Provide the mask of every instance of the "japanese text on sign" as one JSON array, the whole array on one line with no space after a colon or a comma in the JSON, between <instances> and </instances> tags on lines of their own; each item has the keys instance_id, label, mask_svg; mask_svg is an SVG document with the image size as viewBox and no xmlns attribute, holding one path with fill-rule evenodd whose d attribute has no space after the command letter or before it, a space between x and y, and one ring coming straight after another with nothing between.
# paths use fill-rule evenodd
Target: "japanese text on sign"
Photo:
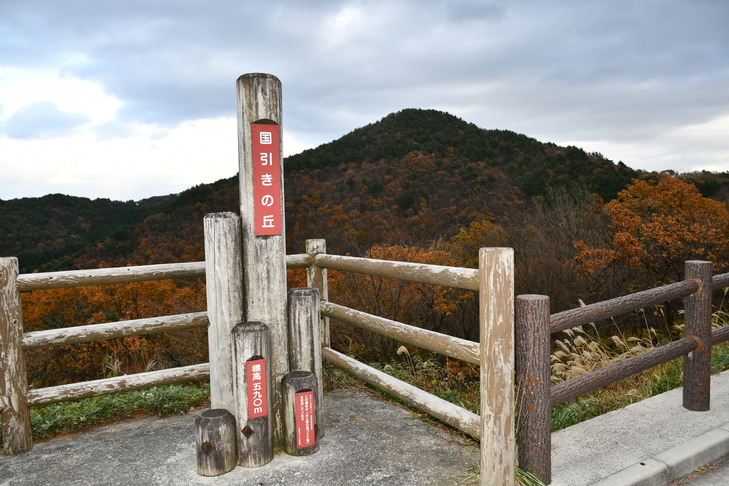
<instances>
[{"instance_id":1,"label":"japanese text on sign","mask_svg":"<svg viewBox=\"0 0 729 486\"><path fill-rule=\"evenodd\" d=\"M296 448L310 447L316 444L314 397L314 391L296 392L295 397L296 407L295 411L296 415Z\"/></svg>"},{"instance_id":2,"label":"japanese text on sign","mask_svg":"<svg viewBox=\"0 0 729 486\"><path fill-rule=\"evenodd\" d=\"M282 198L281 189L281 164L279 134L279 125L254 124L252 126L253 181L255 232L256 236L281 235L282 229L281 202Z\"/></svg>"},{"instance_id":3,"label":"japanese text on sign","mask_svg":"<svg viewBox=\"0 0 729 486\"><path fill-rule=\"evenodd\" d=\"M257 360L249 360L246 364L246 375L248 398L248 418L251 419L260 417L264 417L268 415L268 403L266 373L266 359L259 359Z\"/></svg>"}]
</instances>

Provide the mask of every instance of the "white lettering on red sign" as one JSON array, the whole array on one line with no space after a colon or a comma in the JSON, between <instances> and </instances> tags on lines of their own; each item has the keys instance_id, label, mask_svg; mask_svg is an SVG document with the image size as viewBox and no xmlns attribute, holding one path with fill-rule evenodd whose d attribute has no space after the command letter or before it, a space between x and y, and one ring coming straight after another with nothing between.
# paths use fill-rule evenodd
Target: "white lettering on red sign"
<instances>
[{"instance_id":1,"label":"white lettering on red sign","mask_svg":"<svg viewBox=\"0 0 729 486\"><path fill-rule=\"evenodd\" d=\"M304 391L295 394L296 412L296 440L297 448L310 447L316 445L315 412L314 391Z\"/></svg>"},{"instance_id":2,"label":"white lettering on red sign","mask_svg":"<svg viewBox=\"0 0 729 486\"><path fill-rule=\"evenodd\" d=\"M251 419L260 417L264 417L268 415L268 401L266 381L266 359L258 359L256 360L249 360L246 364L246 369L248 404L248 418Z\"/></svg>"},{"instance_id":3,"label":"white lettering on red sign","mask_svg":"<svg viewBox=\"0 0 729 486\"><path fill-rule=\"evenodd\" d=\"M253 179L254 217L255 234L259 236L282 235L282 194L280 144L279 125L253 123L252 129Z\"/></svg>"}]
</instances>

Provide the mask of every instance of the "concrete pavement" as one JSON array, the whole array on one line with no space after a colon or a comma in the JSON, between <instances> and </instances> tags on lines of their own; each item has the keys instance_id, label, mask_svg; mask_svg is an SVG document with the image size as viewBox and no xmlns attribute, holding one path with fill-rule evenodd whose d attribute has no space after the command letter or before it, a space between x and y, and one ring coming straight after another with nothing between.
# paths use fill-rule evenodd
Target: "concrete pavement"
<instances>
[{"instance_id":1,"label":"concrete pavement","mask_svg":"<svg viewBox=\"0 0 729 486\"><path fill-rule=\"evenodd\" d=\"M151 417L114 424L83 433L38 444L27 454L12 457L0 456L0 486L81 485L317 485L428 485L477 484L473 474L479 462L478 448L458 435L425 423L408 411L359 390L344 390L326 394L323 420L326 433L318 453L305 457L294 457L278 452L272 462L260 468L237 468L224 475L208 479L196 474L194 421L199 412L163 418ZM682 482L681 486L714 486L729 484L729 462L720 460L729 454L729 372L712 377L711 412L691 412L682 408L682 389L671 391L552 434L553 486L611 485L628 486L669 485L707 464L719 461L719 465Z\"/></svg>"}]
</instances>

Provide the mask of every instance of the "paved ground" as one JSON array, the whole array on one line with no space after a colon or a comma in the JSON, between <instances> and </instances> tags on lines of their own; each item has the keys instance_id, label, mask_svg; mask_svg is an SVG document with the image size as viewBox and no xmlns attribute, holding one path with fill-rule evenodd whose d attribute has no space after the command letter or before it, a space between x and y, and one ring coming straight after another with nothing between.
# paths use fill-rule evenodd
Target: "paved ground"
<instances>
[{"instance_id":1,"label":"paved ground","mask_svg":"<svg viewBox=\"0 0 729 486\"><path fill-rule=\"evenodd\" d=\"M278 452L272 462L260 468L235 468L232 472L213 478L197 476L194 437L194 423L197 413L165 418L150 417L106 426L85 433L37 444L31 452L20 456L0 457L0 486L81 485L319 485L432 485L474 484L473 472L478 463L478 448L456 435L423 422L407 411L357 389L327 393L323 420L326 433L318 453L305 457L294 457ZM729 450L729 372L712 377L712 411L690 413L681 406L682 390L674 390L552 434L553 486L611 485L620 486L663 486L675 483L681 486L716 486L729 484Z\"/></svg>"},{"instance_id":2,"label":"paved ground","mask_svg":"<svg viewBox=\"0 0 729 486\"><path fill-rule=\"evenodd\" d=\"M194 420L198 413L162 418L150 417L106 426L84 433L35 445L31 452L17 456L0 456L0 486L91 485L252 485L351 486L384 485L450 485L462 482L466 485L478 460L478 449L459 436L414 418L410 412L358 390L327 393L324 413L325 435L320 444L320 450L311 456L293 457L279 451L270 463L259 468L237 468L226 474L211 478L199 476L196 471Z\"/></svg>"}]
</instances>

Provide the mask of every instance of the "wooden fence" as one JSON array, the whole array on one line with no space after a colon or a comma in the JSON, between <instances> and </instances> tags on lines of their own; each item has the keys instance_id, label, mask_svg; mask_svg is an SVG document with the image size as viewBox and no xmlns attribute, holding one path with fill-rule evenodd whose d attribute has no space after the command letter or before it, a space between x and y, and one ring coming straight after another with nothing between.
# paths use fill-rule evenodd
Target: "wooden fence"
<instances>
[{"instance_id":1,"label":"wooden fence","mask_svg":"<svg viewBox=\"0 0 729 486\"><path fill-rule=\"evenodd\" d=\"M322 358L351 374L481 441L481 484L513 484L517 445L514 436L515 390L519 390L519 466L549 484L551 480L550 441L551 407L677 357L684 356L684 406L692 411L709 409L710 346L729 340L729 326L711 331L711 292L729 286L729 273L712 277L711 262L686 261L686 281L550 315L548 296L532 295L513 296L513 254L511 249L481 249L478 269L472 269L331 255L327 254L325 240L307 240L307 254L285 256L286 268L307 268L309 286L317 289L321 298ZM210 377L209 363L27 391L24 349L64 345L209 325L208 312L204 312L23 333L19 292L46 289L206 276L206 262L202 262L19 275L17 258L0 258L0 374L4 453L15 454L32 448L29 407ZM329 302L327 269L337 270L476 291L480 294L480 344L386 319ZM685 338L551 387L550 334L671 300L685 298ZM479 416L344 355L330 347L329 322L331 318L458 360L481 366L481 408ZM211 364L217 353L211 347Z\"/></svg>"}]
</instances>

